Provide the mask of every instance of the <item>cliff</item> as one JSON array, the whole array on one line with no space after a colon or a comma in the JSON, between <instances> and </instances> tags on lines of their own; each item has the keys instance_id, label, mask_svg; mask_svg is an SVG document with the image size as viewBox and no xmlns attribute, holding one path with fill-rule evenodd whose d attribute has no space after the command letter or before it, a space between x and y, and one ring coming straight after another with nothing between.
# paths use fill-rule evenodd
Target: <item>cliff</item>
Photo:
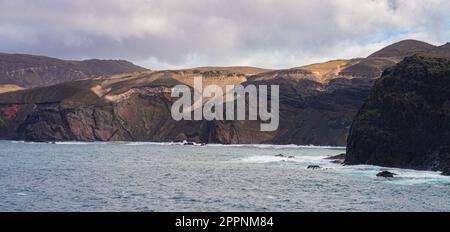
<instances>
[{"instance_id":1,"label":"cliff","mask_svg":"<svg viewBox=\"0 0 450 232\"><path fill-rule=\"evenodd\" d=\"M147 71L77 80L44 87L35 88L0 94L0 138L39 141L79 140L84 141L168 141L187 139L198 141L229 144L242 143L260 143L346 146L349 128L354 117L366 99L375 80L380 77L383 70L394 65L412 52L435 51L441 48L418 41L403 41L390 46L366 58L359 58L347 60L337 60L288 69L278 70L270 70L252 67L207 67L179 70ZM260 132L260 121L174 121L171 117L170 109L175 100L170 97L170 89L177 84L183 84L193 87L193 78L202 76L204 85L215 84L220 86L240 84L245 85L280 85L280 124L278 130L271 132Z\"/></svg>"},{"instance_id":2,"label":"cliff","mask_svg":"<svg viewBox=\"0 0 450 232\"><path fill-rule=\"evenodd\" d=\"M386 70L381 78L377 80L367 100L356 116L352 124L348 139L347 146L346 164L370 164L391 167L407 168L425 170L439 170L448 173L450 168L450 58L442 58L423 55L415 55L405 59L394 67Z\"/></svg>"},{"instance_id":3,"label":"cliff","mask_svg":"<svg viewBox=\"0 0 450 232\"><path fill-rule=\"evenodd\" d=\"M172 141L185 137L199 141L229 144L240 143L260 143L334 145L345 145L346 135L352 118L368 93L371 85L371 80L343 78L336 78L324 84L298 75L310 75L308 71L294 70L261 70L254 72L239 69L227 70L216 68L187 70L145 72L67 82L56 85L13 92L0 95L0 137L4 139L12 139L38 141L64 141L68 140L91 141ZM194 76L202 76L204 84L213 83L222 86L229 84L241 84L245 86L249 84L280 84L280 128L274 132L260 132L260 121L174 121L171 116L171 106L176 99L170 97L171 88L179 83L192 86Z\"/></svg>"}]
</instances>

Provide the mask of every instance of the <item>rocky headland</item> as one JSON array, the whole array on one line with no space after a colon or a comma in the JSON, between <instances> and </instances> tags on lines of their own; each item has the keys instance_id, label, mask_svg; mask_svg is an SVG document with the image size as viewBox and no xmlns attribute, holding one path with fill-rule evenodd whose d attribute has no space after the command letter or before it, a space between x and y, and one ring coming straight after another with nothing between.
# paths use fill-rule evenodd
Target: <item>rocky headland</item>
<instances>
[{"instance_id":1,"label":"rocky headland","mask_svg":"<svg viewBox=\"0 0 450 232\"><path fill-rule=\"evenodd\" d=\"M450 58L433 54L431 55L414 55L405 59L394 67L387 69L381 78L377 80L366 101L354 119L349 134L345 164L371 164L380 166L442 171L448 176L450 167Z\"/></svg>"}]
</instances>

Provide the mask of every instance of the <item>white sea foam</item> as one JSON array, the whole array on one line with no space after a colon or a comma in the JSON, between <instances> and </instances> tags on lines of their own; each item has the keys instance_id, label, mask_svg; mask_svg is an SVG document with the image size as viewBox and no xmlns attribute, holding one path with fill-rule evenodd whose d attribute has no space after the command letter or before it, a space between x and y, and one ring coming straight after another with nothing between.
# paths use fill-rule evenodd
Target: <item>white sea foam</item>
<instances>
[{"instance_id":1,"label":"white sea foam","mask_svg":"<svg viewBox=\"0 0 450 232\"><path fill-rule=\"evenodd\" d=\"M232 160L229 162L237 162L258 164L283 162L292 163L297 163L299 169L304 169L309 165L313 164L318 165L327 170L339 174L353 176L359 178L367 178L373 181L384 181L391 184L411 185L424 184L432 184L436 183L443 184L450 184L450 177L441 175L441 172L429 171L422 171L407 169L391 168L369 165L361 165L347 166L331 163L330 160L324 159L328 156L308 155L298 155L293 158L283 157L279 157L272 155L252 155L243 157ZM387 170L397 174L394 178L384 178L376 177L377 172Z\"/></svg>"},{"instance_id":2,"label":"white sea foam","mask_svg":"<svg viewBox=\"0 0 450 232\"><path fill-rule=\"evenodd\" d=\"M101 144L108 144L108 142L88 142L74 141L56 142L42 142L24 141L12 141L7 140L1 142L7 142L17 144L35 144L40 145L44 144L61 145L84 145Z\"/></svg>"},{"instance_id":3,"label":"white sea foam","mask_svg":"<svg viewBox=\"0 0 450 232\"><path fill-rule=\"evenodd\" d=\"M71 141L67 141L65 142L56 142L53 144L60 145L92 145L107 144L106 142L87 142Z\"/></svg>"},{"instance_id":4,"label":"white sea foam","mask_svg":"<svg viewBox=\"0 0 450 232\"><path fill-rule=\"evenodd\" d=\"M5 141L8 142L18 144L40 144L65 145L128 145L132 146L147 145L183 145L183 143L165 142L137 142L117 141L110 142L96 141L91 142L79 141L74 141L52 142L42 142L22 141Z\"/></svg>"},{"instance_id":5,"label":"white sea foam","mask_svg":"<svg viewBox=\"0 0 450 232\"><path fill-rule=\"evenodd\" d=\"M256 163L261 163L282 162L287 162L306 163L325 163L327 162L323 159L327 156L295 156L291 158L287 155L283 157L279 157L274 155L252 155L254 156L249 156L232 160L232 162Z\"/></svg>"},{"instance_id":6,"label":"white sea foam","mask_svg":"<svg viewBox=\"0 0 450 232\"><path fill-rule=\"evenodd\" d=\"M175 145L183 145L183 143L167 142L124 142L124 145L133 146L137 146L154 145L164 146Z\"/></svg>"},{"instance_id":7,"label":"white sea foam","mask_svg":"<svg viewBox=\"0 0 450 232\"><path fill-rule=\"evenodd\" d=\"M278 149L295 148L316 149L330 149L345 150L345 147L333 146L326 146L306 145L300 145L290 144L286 145L266 144L229 144L231 145L225 144L207 144L207 146L214 147L252 147L259 148Z\"/></svg>"},{"instance_id":8,"label":"white sea foam","mask_svg":"<svg viewBox=\"0 0 450 232\"><path fill-rule=\"evenodd\" d=\"M389 168L377 166L367 165L355 165L353 166L341 166L336 170L344 174L364 177L371 178L376 181L384 181L387 183L408 185L423 184L441 183L450 184L450 177L441 175L441 172L431 171L423 171L407 169L393 168ZM386 171L384 170L398 174L393 178L384 178L376 177L376 174L381 171Z\"/></svg>"},{"instance_id":9,"label":"white sea foam","mask_svg":"<svg viewBox=\"0 0 450 232\"><path fill-rule=\"evenodd\" d=\"M282 149L293 148L316 149L326 149L345 150L345 147L333 146L327 146L305 145L301 145L289 144L285 145L269 144L213 144L205 144L206 147L249 147L267 149ZM55 144L66 145L81 145L104 144L121 144L133 146L148 145L182 145L185 143L179 142L140 142L118 141L108 142L96 141L92 142L76 141L66 141L62 142L55 142ZM38 144L49 144L49 142L39 142L17 141L9 141L7 142L15 143Z\"/></svg>"}]
</instances>

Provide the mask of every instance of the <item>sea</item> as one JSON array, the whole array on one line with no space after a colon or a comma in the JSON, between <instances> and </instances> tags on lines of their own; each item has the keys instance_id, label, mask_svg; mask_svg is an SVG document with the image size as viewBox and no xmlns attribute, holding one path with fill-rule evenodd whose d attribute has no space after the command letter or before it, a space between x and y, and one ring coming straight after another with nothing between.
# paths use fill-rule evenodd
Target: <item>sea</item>
<instances>
[{"instance_id":1,"label":"sea","mask_svg":"<svg viewBox=\"0 0 450 232\"><path fill-rule=\"evenodd\" d=\"M146 212L199 211L203 212L216 211L227 212L244 211L308 212L315 211L351 212L372 211L450 211L450 177L442 176L439 172L407 170L366 165L349 166L333 163L324 158L346 152L345 148L289 145L223 145L189 146L172 143L123 142L59 142L55 144L14 141L0 141L0 211L79 212L104 211L129 211ZM375 175L384 169L398 174L395 178L380 178ZM319 165L321 169L308 169L308 165Z\"/></svg>"}]
</instances>

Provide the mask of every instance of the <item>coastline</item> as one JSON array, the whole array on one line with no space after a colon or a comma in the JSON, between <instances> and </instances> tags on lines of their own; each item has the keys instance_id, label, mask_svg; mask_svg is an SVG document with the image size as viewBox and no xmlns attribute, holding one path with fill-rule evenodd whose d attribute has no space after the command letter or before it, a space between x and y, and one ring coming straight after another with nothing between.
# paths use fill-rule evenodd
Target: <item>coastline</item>
<instances>
[{"instance_id":1,"label":"coastline","mask_svg":"<svg viewBox=\"0 0 450 232\"><path fill-rule=\"evenodd\" d=\"M175 145L185 145L181 142L161 142L139 141L78 141L34 141L14 140L0 139L0 142L22 143L29 144L49 144L54 142L55 145L71 145L82 144L86 145L93 144L120 144L133 146L134 145L158 145L162 146ZM209 147L245 147L268 148L297 148L320 149L331 149L344 150L347 148L343 146L332 146L310 145L284 144L226 144L211 143L203 145Z\"/></svg>"}]
</instances>

